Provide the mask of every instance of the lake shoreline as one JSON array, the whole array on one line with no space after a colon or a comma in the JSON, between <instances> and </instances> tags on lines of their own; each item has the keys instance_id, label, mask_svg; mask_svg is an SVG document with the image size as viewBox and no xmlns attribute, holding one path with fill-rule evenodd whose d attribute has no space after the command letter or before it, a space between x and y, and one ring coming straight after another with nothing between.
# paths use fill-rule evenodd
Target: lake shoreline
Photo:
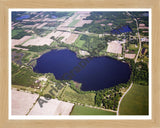
<instances>
[{"instance_id":1,"label":"lake shoreline","mask_svg":"<svg viewBox=\"0 0 160 128\"><path fill-rule=\"evenodd\" d=\"M53 50L49 50L51 51L45 53L38 58L37 60L46 55L47 54L49 54L51 52L56 52L56 51L60 52L64 52L64 51L67 52L65 51L70 52L68 53L73 55L71 56L76 56L76 57L78 60L79 61L81 60L85 66L86 64L82 61L86 61L86 59L91 58L95 59L93 60L98 60L102 59L103 60L107 59L115 62L120 64L120 65L127 64L126 67L127 65L130 73L129 74L128 80L127 81L125 80L126 81L121 83L125 83L130 80L131 70L130 65L128 63L120 61L116 59L109 56L92 57L89 57L89 56L85 58L82 58L84 59L78 57L76 53L68 49L51 49ZM80 72L81 73L82 71L79 71L79 72L78 71L74 70L69 70L71 71L67 72L67 75L65 75L64 79L61 79L64 80L72 80L77 81L73 79L72 78L72 77L76 77L77 74L76 75L72 75L77 72L78 72L78 74ZM73 69L77 68L77 69L77 70L81 70L79 69L78 68L78 66L75 67L73 67ZM87 91L89 90L83 89L81 90L83 91ZM55 78L59 80L61 80L59 77ZM112 84L112 86L118 85L116 84L113 85L113 83ZM108 86L104 88L110 88L110 86L108 87ZM90 60L93 64L92 60L93 59ZM53 74L56 76L56 75L54 72ZM38 72L41 73L43 74L43 72ZM118 82L114 82L115 83L120 83ZM76 81L80 83L82 82ZM35 65L34 70L36 67ZM122 62L124 64L121 64ZM105 63L107 64L106 61ZM82 88L84 87L83 85ZM64 50L62 51L60 50ZM46 71L45 73L47 73ZM94 88L93 90L95 90ZM121 79L120 80L121 82Z\"/></svg>"}]
</instances>

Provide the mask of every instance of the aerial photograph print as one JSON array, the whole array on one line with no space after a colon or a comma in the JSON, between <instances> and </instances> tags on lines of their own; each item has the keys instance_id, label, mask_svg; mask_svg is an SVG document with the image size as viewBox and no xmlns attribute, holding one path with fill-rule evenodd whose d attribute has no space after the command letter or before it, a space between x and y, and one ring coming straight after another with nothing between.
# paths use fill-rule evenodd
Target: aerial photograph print
<instances>
[{"instance_id":1,"label":"aerial photograph print","mask_svg":"<svg viewBox=\"0 0 160 128\"><path fill-rule=\"evenodd\" d=\"M149 116L150 114L150 83L150 52L151 48L150 35L150 10L133 10L129 9L123 10L99 10L89 9L85 10L81 9L77 10L71 9L53 9L49 10L37 9L10 9L10 19L9 23L10 39L9 49L10 53L10 68L9 101L10 117L21 117L29 119L31 117L38 116L38 118L45 117L55 118L86 117L95 117L100 116L104 118L127 116Z\"/></svg>"}]
</instances>

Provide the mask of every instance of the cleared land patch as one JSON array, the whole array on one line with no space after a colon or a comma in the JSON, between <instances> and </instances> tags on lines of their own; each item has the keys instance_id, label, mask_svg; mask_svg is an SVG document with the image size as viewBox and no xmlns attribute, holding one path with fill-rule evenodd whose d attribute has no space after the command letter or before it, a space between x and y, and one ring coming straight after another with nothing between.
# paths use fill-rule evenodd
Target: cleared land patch
<instances>
[{"instance_id":1,"label":"cleared land patch","mask_svg":"<svg viewBox=\"0 0 160 128\"><path fill-rule=\"evenodd\" d=\"M122 48L121 44L116 41L113 41L109 43L108 44L107 52L112 53L121 54L122 52Z\"/></svg>"},{"instance_id":2,"label":"cleared land patch","mask_svg":"<svg viewBox=\"0 0 160 128\"><path fill-rule=\"evenodd\" d=\"M58 99L54 99L46 100L44 97L40 97L40 99L47 101L47 103L43 103L43 107L40 107L39 103L37 102L30 112L29 115L69 115L71 111L73 106L74 106L74 104L62 101L56 100Z\"/></svg>"},{"instance_id":3,"label":"cleared land patch","mask_svg":"<svg viewBox=\"0 0 160 128\"><path fill-rule=\"evenodd\" d=\"M16 91L15 89L12 89L11 96L12 94L12 98L11 105L12 103L11 107L11 111L12 115L23 115L27 114L27 113L29 110L33 105L38 97L38 94L32 94L20 91Z\"/></svg>"},{"instance_id":4,"label":"cleared land patch","mask_svg":"<svg viewBox=\"0 0 160 128\"><path fill-rule=\"evenodd\" d=\"M72 34L66 39L65 43L70 44L74 43L78 37L80 35L76 34Z\"/></svg>"},{"instance_id":5,"label":"cleared land patch","mask_svg":"<svg viewBox=\"0 0 160 128\"><path fill-rule=\"evenodd\" d=\"M134 84L133 86L123 99L120 105L120 107L119 111L120 115L148 115L148 86L136 85Z\"/></svg>"},{"instance_id":6,"label":"cleared land patch","mask_svg":"<svg viewBox=\"0 0 160 128\"><path fill-rule=\"evenodd\" d=\"M19 45L28 40L33 36L25 36L20 39L12 39L12 48L15 48L15 45Z\"/></svg>"},{"instance_id":7,"label":"cleared land patch","mask_svg":"<svg viewBox=\"0 0 160 128\"><path fill-rule=\"evenodd\" d=\"M48 38L42 37L44 38L40 37L35 38L37 39L32 39L28 41L24 44L22 45L25 46L33 45L38 46L42 46L46 44L46 45L50 45L53 41L53 40Z\"/></svg>"}]
</instances>

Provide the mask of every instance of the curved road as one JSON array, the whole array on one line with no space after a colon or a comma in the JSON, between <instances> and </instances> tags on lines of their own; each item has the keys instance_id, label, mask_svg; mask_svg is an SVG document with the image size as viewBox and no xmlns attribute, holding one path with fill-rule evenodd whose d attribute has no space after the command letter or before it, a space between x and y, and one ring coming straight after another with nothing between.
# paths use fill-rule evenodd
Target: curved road
<instances>
[{"instance_id":1,"label":"curved road","mask_svg":"<svg viewBox=\"0 0 160 128\"><path fill-rule=\"evenodd\" d=\"M137 19L135 17L134 19L136 22L137 28L137 32L139 40L139 48L138 52L134 61L135 61L136 64L138 57L141 50L141 41L139 32L138 23ZM132 82L127 90L123 95L120 100L118 104L117 113L118 116L119 114L119 110L121 102L124 97L131 88L133 84L133 82ZM129 16L133 16L128 12L127 13Z\"/></svg>"},{"instance_id":2,"label":"curved road","mask_svg":"<svg viewBox=\"0 0 160 128\"><path fill-rule=\"evenodd\" d=\"M122 100L127 93L131 88L133 84L133 81L127 90L123 95L119 101L117 111L117 115L119 115L119 108Z\"/></svg>"}]
</instances>

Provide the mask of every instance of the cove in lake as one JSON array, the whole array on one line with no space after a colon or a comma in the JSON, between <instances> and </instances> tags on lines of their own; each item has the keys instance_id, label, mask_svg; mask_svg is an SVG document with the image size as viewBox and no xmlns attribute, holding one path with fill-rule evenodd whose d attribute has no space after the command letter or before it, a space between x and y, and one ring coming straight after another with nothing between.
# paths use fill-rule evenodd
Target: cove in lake
<instances>
[{"instance_id":1,"label":"cove in lake","mask_svg":"<svg viewBox=\"0 0 160 128\"><path fill-rule=\"evenodd\" d=\"M58 80L73 80L77 82L82 84L81 90L85 91L96 90L100 90L106 88L108 88L121 83L125 83L129 80L131 72L128 64L114 59L109 57L96 57L83 59L77 58L76 53L66 49L62 50L53 50L49 52L44 54L39 58L37 59L37 63L33 70L38 73L53 73Z\"/></svg>"}]
</instances>

